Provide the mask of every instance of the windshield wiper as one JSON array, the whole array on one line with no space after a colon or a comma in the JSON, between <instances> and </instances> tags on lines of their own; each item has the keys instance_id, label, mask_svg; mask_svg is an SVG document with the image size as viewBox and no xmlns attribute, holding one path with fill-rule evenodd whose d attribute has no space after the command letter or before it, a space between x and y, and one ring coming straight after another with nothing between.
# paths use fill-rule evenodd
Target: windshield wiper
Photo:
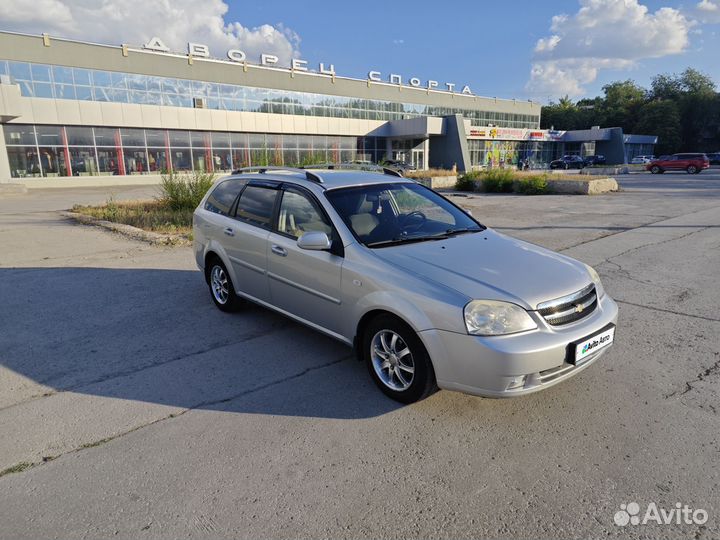
<instances>
[{"instance_id":1,"label":"windshield wiper","mask_svg":"<svg viewBox=\"0 0 720 540\"><path fill-rule=\"evenodd\" d=\"M465 227L463 228L450 228L445 231L446 232L439 236L448 237L460 234L469 233L480 232L484 230L478 227Z\"/></svg>"},{"instance_id":2,"label":"windshield wiper","mask_svg":"<svg viewBox=\"0 0 720 540\"><path fill-rule=\"evenodd\" d=\"M424 236L406 237L397 237L387 240L379 241L366 244L367 247L385 247L393 245L397 245L401 244L419 242L430 240L438 240L443 239L448 237L444 234L439 235Z\"/></svg>"}]
</instances>

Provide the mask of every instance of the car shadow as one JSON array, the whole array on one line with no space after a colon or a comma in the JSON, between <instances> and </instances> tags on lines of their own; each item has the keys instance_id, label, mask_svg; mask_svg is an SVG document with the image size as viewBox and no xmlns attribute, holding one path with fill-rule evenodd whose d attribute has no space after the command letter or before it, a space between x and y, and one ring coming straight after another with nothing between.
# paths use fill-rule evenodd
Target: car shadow
<instances>
[{"instance_id":1,"label":"car shadow","mask_svg":"<svg viewBox=\"0 0 720 540\"><path fill-rule=\"evenodd\" d=\"M398 409L401 405L384 396L373 384L363 364L357 361L351 348L275 313L250 304L236 314L224 314L214 307L200 272L184 270L32 267L0 269L0 366L0 408L53 392L63 391L186 408L202 408L236 412L349 419L373 417Z\"/></svg>"}]
</instances>

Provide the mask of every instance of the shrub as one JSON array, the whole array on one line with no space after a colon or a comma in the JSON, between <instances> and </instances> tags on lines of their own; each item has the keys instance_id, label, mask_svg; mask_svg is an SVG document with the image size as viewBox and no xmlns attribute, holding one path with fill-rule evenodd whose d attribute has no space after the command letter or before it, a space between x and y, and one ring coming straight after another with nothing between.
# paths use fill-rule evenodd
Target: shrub
<instances>
[{"instance_id":1,"label":"shrub","mask_svg":"<svg viewBox=\"0 0 720 540\"><path fill-rule=\"evenodd\" d=\"M170 172L162 175L161 181L159 201L172 210L194 210L198 205L206 193L212 186L216 175L209 173L196 171L192 173L179 174L174 172Z\"/></svg>"},{"instance_id":2,"label":"shrub","mask_svg":"<svg viewBox=\"0 0 720 540\"><path fill-rule=\"evenodd\" d=\"M528 195L536 195L547 194L549 191L548 183L546 177L542 175L538 175L518 179L515 188L516 192Z\"/></svg>"},{"instance_id":3,"label":"shrub","mask_svg":"<svg viewBox=\"0 0 720 540\"><path fill-rule=\"evenodd\" d=\"M430 168L432 169L417 170L407 171L403 173L405 177L410 178L418 178L437 177L454 176L458 173L451 170L444 169Z\"/></svg>"},{"instance_id":4,"label":"shrub","mask_svg":"<svg viewBox=\"0 0 720 540\"><path fill-rule=\"evenodd\" d=\"M505 193L509 193L513 191L513 181L515 177L514 171L509 169L493 169L486 172L482 176L482 180L483 186L486 192Z\"/></svg>"},{"instance_id":5,"label":"shrub","mask_svg":"<svg viewBox=\"0 0 720 540\"><path fill-rule=\"evenodd\" d=\"M459 191L475 191L475 186L474 179L468 174L460 176L456 181L455 189Z\"/></svg>"}]
</instances>

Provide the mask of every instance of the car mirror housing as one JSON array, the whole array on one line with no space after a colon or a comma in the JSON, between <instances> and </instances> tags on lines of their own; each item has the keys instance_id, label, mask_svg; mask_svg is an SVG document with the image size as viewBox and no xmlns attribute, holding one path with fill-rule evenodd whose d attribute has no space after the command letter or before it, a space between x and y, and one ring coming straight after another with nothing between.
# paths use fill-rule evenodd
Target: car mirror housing
<instances>
[{"instance_id":1,"label":"car mirror housing","mask_svg":"<svg viewBox=\"0 0 720 540\"><path fill-rule=\"evenodd\" d=\"M327 234L321 231L310 231L305 233L297 240L297 244L301 249L319 251L330 249L332 244Z\"/></svg>"}]
</instances>

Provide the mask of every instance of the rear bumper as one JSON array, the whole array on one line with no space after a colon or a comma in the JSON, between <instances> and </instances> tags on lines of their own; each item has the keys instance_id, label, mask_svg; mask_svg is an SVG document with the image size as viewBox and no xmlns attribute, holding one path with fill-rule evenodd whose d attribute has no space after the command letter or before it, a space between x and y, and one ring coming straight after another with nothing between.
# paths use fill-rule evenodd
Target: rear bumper
<instances>
[{"instance_id":1,"label":"rear bumper","mask_svg":"<svg viewBox=\"0 0 720 540\"><path fill-rule=\"evenodd\" d=\"M439 387L485 397L515 397L545 389L570 378L592 365L613 346L605 347L576 366L566 362L569 344L591 335L611 323L616 324L618 311L615 302L606 294L592 314L578 322L559 327L549 326L537 313L531 313L538 324L538 330L514 335L493 337L474 336L439 330L427 330L419 333L432 359Z\"/></svg>"}]
</instances>

